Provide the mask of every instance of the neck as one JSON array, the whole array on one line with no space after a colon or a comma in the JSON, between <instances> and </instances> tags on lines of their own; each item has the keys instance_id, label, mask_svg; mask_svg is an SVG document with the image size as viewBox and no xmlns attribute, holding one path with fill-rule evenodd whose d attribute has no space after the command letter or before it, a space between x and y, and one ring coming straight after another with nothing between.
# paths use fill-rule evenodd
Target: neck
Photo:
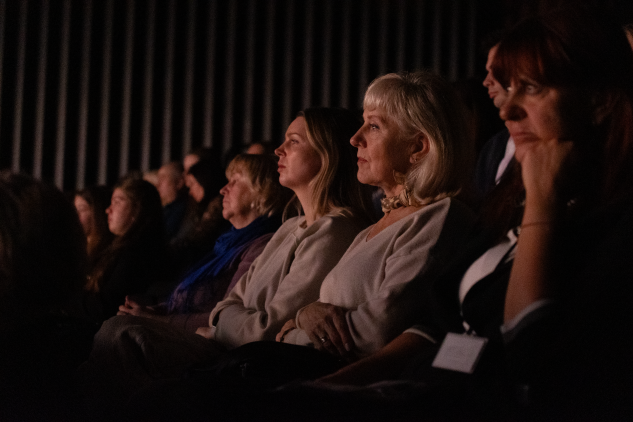
<instances>
[{"instance_id":1,"label":"neck","mask_svg":"<svg viewBox=\"0 0 633 422\"><path fill-rule=\"evenodd\" d=\"M395 196L400 194L404 189L404 185L398 184L387 187L381 187L383 190L387 198Z\"/></svg>"},{"instance_id":2,"label":"neck","mask_svg":"<svg viewBox=\"0 0 633 422\"><path fill-rule=\"evenodd\" d=\"M229 219L230 223L237 229L241 229L247 226L253 222L258 216L255 212L253 212L248 215L244 216L236 216Z\"/></svg>"},{"instance_id":3,"label":"neck","mask_svg":"<svg viewBox=\"0 0 633 422\"><path fill-rule=\"evenodd\" d=\"M306 189L304 190L295 190L295 193L301 204L304 214L307 226L309 226L320 217L316 212L313 206L312 199L312 193L310 189Z\"/></svg>"},{"instance_id":4,"label":"neck","mask_svg":"<svg viewBox=\"0 0 633 422\"><path fill-rule=\"evenodd\" d=\"M387 198L392 197L398 195L403 191L404 187L403 185L399 184L393 184L395 185L385 186L380 186L384 193Z\"/></svg>"}]
</instances>

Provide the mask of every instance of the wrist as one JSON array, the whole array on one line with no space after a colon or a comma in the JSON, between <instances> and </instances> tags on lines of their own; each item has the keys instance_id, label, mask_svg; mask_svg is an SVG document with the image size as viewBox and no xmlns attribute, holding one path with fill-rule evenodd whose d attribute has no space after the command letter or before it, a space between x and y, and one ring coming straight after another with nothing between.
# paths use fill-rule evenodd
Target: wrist
<instances>
[{"instance_id":1,"label":"wrist","mask_svg":"<svg viewBox=\"0 0 633 422\"><path fill-rule=\"evenodd\" d=\"M564 204L558 201L549 199L541 200L536 200L533 198L526 197L525 206L522 220L522 224L525 225L537 222L545 222L554 223L559 219L564 209Z\"/></svg>"}]
</instances>

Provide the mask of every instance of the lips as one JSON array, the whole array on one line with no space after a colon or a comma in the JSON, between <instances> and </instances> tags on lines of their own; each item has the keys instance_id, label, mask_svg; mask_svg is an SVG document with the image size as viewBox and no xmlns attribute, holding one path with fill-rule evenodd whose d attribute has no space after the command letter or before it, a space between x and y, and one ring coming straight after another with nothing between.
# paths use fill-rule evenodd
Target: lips
<instances>
[{"instance_id":1,"label":"lips","mask_svg":"<svg viewBox=\"0 0 633 422\"><path fill-rule=\"evenodd\" d=\"M358 156L358 161L359 165L361 163L365 163L368 161L364 159L365 158L359 157Z\"/></svg>"},{"instance_id":2,"label":"lips","mask_svg":"<svg viewBox=\"0 0 633 422\"><path fill-rule=\"evenodd\" d=\"M515 143L516 144L520 144L526 142L535 141L539 139L536 135L530 132L517 130L509 130L511 136Z\"/></svg>"}]
</instances>

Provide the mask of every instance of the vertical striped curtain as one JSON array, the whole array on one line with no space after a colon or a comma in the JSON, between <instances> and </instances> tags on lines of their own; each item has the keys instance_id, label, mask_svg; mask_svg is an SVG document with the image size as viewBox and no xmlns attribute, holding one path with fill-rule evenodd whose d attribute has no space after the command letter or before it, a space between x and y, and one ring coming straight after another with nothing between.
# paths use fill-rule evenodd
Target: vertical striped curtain
<instances>
[{"instance_id":1,"label":"vertical striped curtain","mask_svg":"<svg viewBox=\"0 0 633 422\"><path fill-rule=\"evenodd\" d=\"M384 73L427 68L454 80L475 75L477 35L477 1L473 0L35 0L0 0L0 168L30 174L70 191L92 184L110 184L129 171L154 169L171 160L179 160L194 147L215 147L219 153L256 141L279 141L296 112L309 106L339 106L360 109L364 89L372 79Z\"/></svg>"}]
</instances>

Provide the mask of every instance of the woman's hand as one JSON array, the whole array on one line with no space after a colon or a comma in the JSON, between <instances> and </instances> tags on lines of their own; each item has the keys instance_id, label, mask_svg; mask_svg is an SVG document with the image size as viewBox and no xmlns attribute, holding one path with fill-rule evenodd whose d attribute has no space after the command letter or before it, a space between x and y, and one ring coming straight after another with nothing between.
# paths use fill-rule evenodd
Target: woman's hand
<instances>
[{"instance_id":1,"label":"woman's hand","mask_svg":"<svg viewBox=\"0 0 633 422\"><path fill-rule=\"evenodd\" d=\"M141 305L136 302L128 296L126 296L125 303L119 307L119 312L118 310L117 315L130 315L143 317L148 318L152 318L157 315L153 308Z\"/></svg>"},{"instance_id":2,"label":"woman's hand","mask_svg":"<svg viewBox=\"0 0 633 422\"><path fill-rule=\"evenodd\" d=\"M348 356L352 348L353 344L345 316L347 310L343 308L325 303L315 302L303 308L298 317L299 326L306 332L317 349L327 351L333 354L343 356Z\"/></svg>"},{"instance_id":3,"label":"woman's hand","mask_svg":"<svg viewBox=\"0 0 633 422\"><path fill-rule=\"evenodd\" d=\"M278 334L277 333L276 340L278 342L283 342L285 335L296 328L296 324L294 319L290 320L288 320L284 325Z\"/></svg>"},{"instance_id":4,"label":"woman's hand","mask_svg":"<svg viewBox=\"0 0 633 422\"><path fill-rule=\"evenodd\" d=\"M516 159L521 163L523 184L526 190L526 204L532 208L530 217L540 221L551 218L553 213L570 198L565 198L565 192L572 161L573 142L565 140L553 139L543 142L530 142L516 148Z\"/></svg>"}]
</instances>

